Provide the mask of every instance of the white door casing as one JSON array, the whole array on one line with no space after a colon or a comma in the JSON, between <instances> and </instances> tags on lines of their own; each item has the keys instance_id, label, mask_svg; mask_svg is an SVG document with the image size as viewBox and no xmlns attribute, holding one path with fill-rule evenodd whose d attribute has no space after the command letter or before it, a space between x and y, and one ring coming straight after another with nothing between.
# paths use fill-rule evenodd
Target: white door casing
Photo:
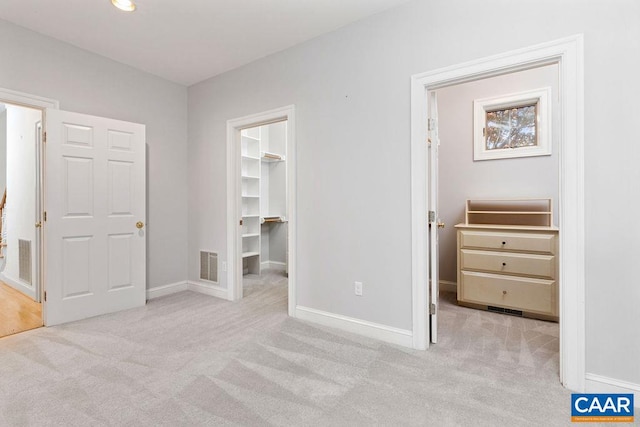
<instances>
[{"instance_id":1,"label":"white door casing","mask_svg":"<svg viewBox=\"0 0 640 427\"><path fill-rule=\"evenodd\" d=\"M242 298L242 253L241 230L239 223L241 216L241 168L240 131L244 129L283 121L287 121L287 159L286 163L287 233L288 305L288 315L296 317L297 242L296 175L295 105L291 105L264 112L233 119L227 121L227 260L228 264L227 277L227 300L235 301Z\"/></svg>"},{"instance_id":2,"label":"white door casing","mask_svg":"<svg viewBox=\"0 0 640 427\"><path fill-rule=\"evenodd\" d=\"M560 257L560 379L563 385L569 389L581 391L585 389L585 283L584 144L584 66L583 35L569 37L412 76L411 103L411 153L412 259L413 347L417 349L428 348L426 308L427 298L427 229L423 214L427 209L427 190L428 176L426 140L427 91L456 84L533 68L544 65L558 64L562 123L559 145L560 165L559 253Z\"/></svg>"},{"instance_id":3,"label":"white door casing","mask_svg":"<svg viewBox=\"0 0 640 427\"><path fill-rule=\"evenodd\" d=\"M45 324L49 326L144 305L146 288L146 245L145 132L144 125L52 109L46 109L46 149L45 209L47 217L44 223L45 241Z\"/></svg>"},{"instance_id":4,"label":"white door casing","mask_svg":"<svg viewBox=\"0 0 640 427\"><path fill-rule=\"evenodd\" d=\"M43 113L43 122L46 109L51 108L55 109L59 108L59 102L53 99L41 97L36 95L25 93L3 88L0 88L0 102L41 110ZM35 257L34 261L36 265L36 276L34 279L37 286L36 302L42 302L43 274L42 264L44 249L42 243L42 228L39 228L36 234L36 238L34 251ZM38 175L36 187L36 222L42 222L42 208L41 210L43 196L42 192L43 168L43 161L42 157L43 149L39 139L37 149L38 164L37 169ZM42 130L40 126L37 130L37 137L40 138ZM46 305L42 308L46 311Z\"/></svg>"},{"instance_id":5,"label":"white door casing","mask_svg":"<svg viewBox=\"0 0 640 427\"><path fill-rule=\"evenodd\" d=\"M433 91L427 95L429 99L428 124L429 168L429 211L433 213L433 221L430 221L429 238L429 279L430 287L429 291L430 297L430 342L437 343L438 314L439 306L439 250L438 246L440 225L438 203L438 152L440 143L438 131L438 118L437 93Z\"/></svg>"}]
</instances>

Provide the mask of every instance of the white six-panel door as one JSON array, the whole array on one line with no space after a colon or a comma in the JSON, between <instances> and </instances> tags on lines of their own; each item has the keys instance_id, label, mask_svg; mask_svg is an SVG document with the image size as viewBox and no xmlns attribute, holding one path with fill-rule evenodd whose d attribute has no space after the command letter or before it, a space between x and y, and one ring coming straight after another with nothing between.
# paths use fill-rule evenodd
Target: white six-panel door
<instances>
[{"instance_id":1,"label":"white six-panel door","mask_svg":"<svg viewBox=\"0 0 640 427\"><path fill-rule=\"evenodd\" d=\"M145 129L143 125L51 109L46 110L46 132L45 209L47 216L44 226L45 238L44 278L46 297L44 309L45 325L53 325L144 305L146 300L146 248Z\"/></svg>"}]
</instances>

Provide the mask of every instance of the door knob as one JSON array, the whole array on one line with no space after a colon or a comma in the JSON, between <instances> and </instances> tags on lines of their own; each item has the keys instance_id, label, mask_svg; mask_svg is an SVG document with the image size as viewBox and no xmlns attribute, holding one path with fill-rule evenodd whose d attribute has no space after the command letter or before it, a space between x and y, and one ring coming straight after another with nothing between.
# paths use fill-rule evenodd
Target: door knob
<instances>
[{"instance_id":1,"label":"door knob","mask_svg":"<svg viewBox=\"0 0 640 427\"><path fill-rule=\"evenodd\" d=\"M445 223L443 222L438 222L437 225L438 228L441 229L445 228Z\"/></svg>"},{"instance_id":2,"label":"door knob","mask_svg":"<svg viewBox=\"0 0 640 427\"><path fill-rule=\"evenodd\" d=\"M138 229L142 229L144 227L144 223L140 221L139 220L136 224L136 226Z\"/></svg>"},{"instance_id":3,"label":"door knob","mask_svg":"<svg viewBox=\"0 0 640 427\"><path fill-rule=\"evenodd\" d=\"M41 228L42 224L40 221L36 223L35 226L37 228Z\"/></svg>"}]
</instances>

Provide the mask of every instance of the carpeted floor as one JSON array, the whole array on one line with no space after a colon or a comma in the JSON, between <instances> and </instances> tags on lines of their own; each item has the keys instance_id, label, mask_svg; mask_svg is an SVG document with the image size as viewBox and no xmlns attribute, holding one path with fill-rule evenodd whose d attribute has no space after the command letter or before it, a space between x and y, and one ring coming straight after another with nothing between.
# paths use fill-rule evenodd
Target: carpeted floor
<instances>
[{"instance_id":1,"label":"carpeted floor","mask_svg":"<svg viewBox=\"0 0 640 427\"><path fill-rule=\"evenodd\" d=\"M455 295L442 295L440 342L425 352L415 351L288 318L286 314L286 278L272 272L264 283L251 277L245 283L245 298L235 304L188 291L149 301L146 307L56 327L44 328L0 339L0 426L83 426L102 425L127 426L262 425L310 426L458 426L541 426L570 425L570 393L558 383L558 324L507 316L455 306Z\"/></svg>"}]
</instances>

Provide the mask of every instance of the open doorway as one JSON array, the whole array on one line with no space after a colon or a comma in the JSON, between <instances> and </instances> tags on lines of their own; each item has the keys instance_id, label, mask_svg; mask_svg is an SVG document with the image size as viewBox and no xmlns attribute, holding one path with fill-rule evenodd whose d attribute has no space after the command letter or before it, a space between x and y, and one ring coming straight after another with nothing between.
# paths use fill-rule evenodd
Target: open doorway
<instances>
[{"instance_id":1,"label":"open doorway","mask_svg":"<svg viewBox=\"0 0 640 427\"><path fill-rule=\"evenodd\" d=\"M227 227L227 299L234 301L242 298L246 287L249 292L267 283L278 285L286 296L288 315L294 316L296 304L296 243L295 122L295 110L292 105L227 121L227 204L228 208Z\"/></svg>"},{"instance_id":2,"label":"open doorway","mask_svg":"<svg viewBox=\"0 0 640 427\"><path fill-rule=\"evenodd\" d=\"M0 192L2 196L0 204L1 221L0 228L1 241L0 248L0 337L17 333L43 326L40 268L41 264L40 249L41 239L40 204L42 116L42 110L7 103L0 105Z\"/></svg>"},{"instance_id":3,"label":"open doorway","mask_svg":"<svg viewBox=\"0 0 640 427\"><path fill-rule=\"evenodd\" d=\"M437 97L437 128L438 136L437 193L439 268L439 345L457 349L458 356L491 362L499 361L506 371L526 368L552 380L559 377L559 287L558 266L561 261L557 253L559 206L561 112L559 90L559 65L555 63L442 87L430 92L429 97ZM494 104L487 114L491 121L484 122L476 115L488 99ZM475 133L484 129L481 139L491 150L482 151L474 145ZM544 107L540 98L531 98L532 93L544 93ZM530 151L544 146L549 150Z\"/></svg>"},{"instance_id":4,"label":"open doorway","mask_svg":"<svg viewBox=\"0 0 640 427\"><path fill-rule=\"evenodd\" d=\"M242 214L240 236L242 243L242 296L246 297L255 293L270 293L282 291L286 292L288 271L287 222L287 120L248 128L241 130L241 194Z\"/></svg>"},{"instance_id":5,"label":"open doorway","mask_svg":"<svg viewBox=\"0 0 640 427\"><path fill-rule=\"evenodd\" d=\"M583 144L584 107L583 94L583 38L581 34L562 39L412 76L411 165L412 234L413 348L422 349L429 347L428 320L438 317L438 280L433 280L429 289L429 261L430 255L428 225L424 214L432 207L427 198L427 189L434 178L428 163L429 147L425 142L429 139L428 119L431 110L427 95L431 91L456 84L553 64L558 65L561 118L561 135L558 148L560 157L558 222L560 231L558 238L559 270L559 296L560 380L565 387L576 390L583 390L585 386L585 354L584 259L585 255L584 234Z\"/></svg>"}]
</instances>

